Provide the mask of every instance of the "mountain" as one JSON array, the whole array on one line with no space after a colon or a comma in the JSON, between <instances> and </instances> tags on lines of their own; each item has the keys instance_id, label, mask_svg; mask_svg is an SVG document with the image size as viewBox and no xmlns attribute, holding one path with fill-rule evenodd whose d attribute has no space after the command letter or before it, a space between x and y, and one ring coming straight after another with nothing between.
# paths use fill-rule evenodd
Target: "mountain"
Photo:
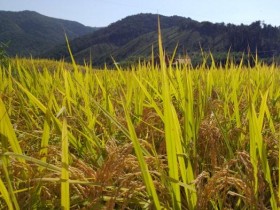
<instances>
[{"instance_id":1,"label":"mountain","mask_svg":"<svg viewBox=\"0 0 280 210\"><path fill-rule=\"evenodd\" d=\"M200 22L187 18L176 16L167 17L165 16L160 16L160 24L162 31L163 44L167 53L171 55L178 43L177 55L183 55L187 53L191 56L192 61L196 61L201 54L201 48L205 51L211 51L219 61L225 62L227 54L229 50L240 59L244 51L247 54L249 48L252 53L258 52L260 57L271 61L271 58L279 56L280 52L280 27L275 27L265 24L259 20L249 25L237 25L220 23ZM150 14L139 14L137 15L129 16L95 32L75 39L70 42L72 52L77 62L81 63L90 62L94 65L104 65L105 61L108 64L112 63L112 57L118 62L134 62L140 57L148 59L151 54L153 45L157 54L157 39L158 15ZM69 53L65 44L56 47L41 56L45 57L58 59L62 58L69 59Z\"/></svg>"},{"instance_id":2,"label":"mountain","mask_svg":"<svg viewBox=\"0 0 280 210\"><path fill-rule=\"evenodd\" d=\"M109 65L112 64L112 56L117 62L127 64L134 63L140 58L148 60L151 54L153 45L155 56L157 53L157 41L158 15L152 14L140 14L129 16L106 27L102 28L97 28L87 27L77 22L51 18L32 11L12 12L0 11L0 43L8 43L7 53L11 56L28 56L70 60L68 51L65 41L65 33L67 34L74 57L78 63L91 63L95 66L103 66L105 62ZM251 52L252 53L258 52L259 57L269 62L274 59L280 63L280 27L271 26L259 21L254 22L249 25L237 25L220 23L200 22L185 17L173 16L169 17L160 15L160 22L162 33L163 44L167 54L172 54L178 44L177 57L187 53L191 58L193 63L197 63L201 62L201 49L207 52L211 51L218 62L225 63L229 49L235 57L236 61L240 60L243 53Z\"/></svg>"},{"instance_id":3,"label":"mountain","mask_svg":"<svg viewBox=\"0 0 280 210\"><path fill-rule=\"evenodd\" d=\"M81 24L77 22L53 18L42 15L36 12L30 11L13 12L5 11L0 11L0 43L8 43L8 47L7 52L10 56L28 56L32 55L35 56L45 51L49 50L55 46L65 42L65 32L70 40L95 31L97 28L88 27Z\"/></svg>"},{"instance_id":4,"label":"mountain","mask_svg":"<svg viewBox=\"0 0 280 210\"><path fill-rule=\"evenodd\" d=\"M82 62L85 58L89 58L90 54L93 56L93 60L98 63L98 62L102 63L103 58L107 58L113 55L121 49L125 48L126 45L137 38L138 38L144 35L154 36L148 33L154 33L157 29L157 15L145 14L140 14L127 17L112 24L105 28L99 30L94 33L79 37L70 42L71 47L72 51L75 55L76 59ZM45 56L58 59L62 57L68 57L69 55L66 45L61 45L56 47L52 50L44 54ZM161 25L162 28L169 28L186 19L181 17L176 17L170 18L162 16L161 19L162 22ZM151 37L151 41L157 40L157 34L155 37ZM125 54L126 52L130 56L131 50L125 50ZM149 48L149 52L151 52L151 48ZM147 46L149 44L144 44Z\"/></svg>"}]
</instances>

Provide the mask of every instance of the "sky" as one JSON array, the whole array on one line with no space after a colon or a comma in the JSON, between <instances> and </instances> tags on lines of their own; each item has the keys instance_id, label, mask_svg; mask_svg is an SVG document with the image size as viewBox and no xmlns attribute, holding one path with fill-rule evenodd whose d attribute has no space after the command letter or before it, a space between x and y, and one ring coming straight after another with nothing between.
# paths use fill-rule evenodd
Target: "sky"
<instances>
[{"instance_id":1,"label":"sky","mask_svg":"<svg viewBox=\"0 0 280 210\"><path fill-rule=\"evenodd\" d=\"M88 26L99 27L107 26L108 25L127 16L142 13L151 13L169 16L175 15L192 18L193 20L202 21L207 21L219 23L248 24L258 20L263 21L274 26L280 26L280 11L279 13L280 4L280 0L194 0L0 0L0 10L11 11L17 11L28 10L35 11L47 16L63 19L76 21Z\"/></svg>"}]
</instances>

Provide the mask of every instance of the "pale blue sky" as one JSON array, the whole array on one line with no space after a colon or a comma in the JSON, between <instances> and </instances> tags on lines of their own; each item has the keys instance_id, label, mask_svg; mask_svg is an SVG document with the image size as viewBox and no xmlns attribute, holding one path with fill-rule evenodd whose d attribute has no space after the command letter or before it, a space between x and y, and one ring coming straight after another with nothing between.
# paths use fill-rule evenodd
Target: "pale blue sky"
<instances>
[{"instance_id":1,"label":"pale blue sky","mask_svg":"<svg viewBox=\"0 0 280 210\"><path fill-rule=\"evenodd\" d=\"M169 16L174 15L189 17L195 20L202 21L221 22L238 24L242 23L249 24L254 21L259 20L263 21L274 26L280 26L280 0L194 0L113 0L0 0L0 10L13 11L30 10L35 11L48 16L64 19L77 21L85 25L92 26L106 26L111 23L130 15L141 13L150 13L161 14Z\"/></svg>"}]
</instances>

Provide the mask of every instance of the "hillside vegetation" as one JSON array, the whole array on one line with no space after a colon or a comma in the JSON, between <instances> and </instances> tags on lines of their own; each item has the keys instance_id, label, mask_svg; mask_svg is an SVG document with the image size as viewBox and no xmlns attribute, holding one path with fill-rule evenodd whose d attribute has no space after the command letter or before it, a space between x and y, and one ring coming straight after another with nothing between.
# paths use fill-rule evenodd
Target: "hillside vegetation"
<instances>
[{"instance_id":1,"label":"hillside vegetation","mask_svg":"<svg viewBox=\"0 0 280 210\"><path fill-rule=\"evenodd\" d=\"M61 44L65 42L65 32L70 40L77 37L93 32L97 28L87 27L77 22L65 20L58 19L45 16L35 12L29 11L16 12L0 11L0 43L8 43L8 47L7 52L10 56L35 56L45 51L49 50L55 46Z\"/></svg>"},{"instance_id":2,"label":"hillside vegetation","mask_svg":"<svg viewBox=\"0 0 280 210\"><path fill-rule=\"evenodd\" d=\"M257 21L249 25L237 25L220 23L200 22L187 18L176 16L168 17L164 16L160 16L162 28L162 37L166 52L171 54L178 43L178 49L177 56L182 56L187 53L191 56L193 63L202 63L201 50L208 52L211 51L218 62L225 63L229 49L235 60L239 62L243 53L258 53L259 57L270 64L274 58L276 62L280 54L280 28L276 27ZM88 63L92 62L95 65L99 65L103 66L105 62L108 64L112 63L112 55L117 62L127 63L131 60L132 64L140 58L148 60L152 50L152 46L157 46L157 15L149 14L139 14L124 18L92 34L77 38L70 43L73 53L77 61L82 64L86 61ZM66 45L61 45L42 55L44 57L59 59L64 58L69 59L69 54ZM157 53L157 47L154 52Z\"/></svg>"},{"instance_id":3,"label":"hillside vegetation","mask_svg":"<svg viewBox=\"0 0 280 210\"><path fill-rule=\"evenodd\" d=\"M70 61L70 57L65 42L65 32L71 42L71 47L74 55L77 62L81 64L87 63L96 66L103 67L105 63L109 66L113 64L112 57L119 63L125 65L135 64L139 59L149 61L153 45L157 47L157 15L151 14L141 14L130 16L109 25L103 28L96 28L88 27L76 22L63 20L47 17L33 11L13 12L0 11L0 43L8 43L8 47L7 51L9 56L16 56L50 58L58 60L63 59ZM187 18L176 16L167 17L165 16L160 16L162 24L163 35L162 36L166 52L171 55L178 44L176 57L189 55L194 66L201 64L202 60L201 50L207 53L211 51L217 63L225 64L228 51L231 51L231 58L238 64L243 57L243 53L258 53L259 58L269 64L273 62L279 64L280 62L280 28L276 27L257 21L249 25L237 25L220 23L200 22ZM156 56L158 52L156 47L154 50ZM212 62L208 59L208 63Z\"/></svg>"}]
</instances>

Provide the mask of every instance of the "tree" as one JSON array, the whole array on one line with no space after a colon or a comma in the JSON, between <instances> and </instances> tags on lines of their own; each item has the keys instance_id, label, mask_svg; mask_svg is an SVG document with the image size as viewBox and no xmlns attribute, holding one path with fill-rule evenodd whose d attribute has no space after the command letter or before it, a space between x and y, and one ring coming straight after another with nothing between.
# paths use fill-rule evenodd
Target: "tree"
<instances>
[{"instance_id":1,"label":"tree","mask_svg":"<svg viewBox=\"0 0 280 210\"><path fill-rule=\"evenodd\" d=\"M8 62L9 58L7 53L6 50L8 48L8 44L6 43L4 43L0 42L0 66L2 67L6 67L8 66Z\"/></svg>"}]
</instances>

